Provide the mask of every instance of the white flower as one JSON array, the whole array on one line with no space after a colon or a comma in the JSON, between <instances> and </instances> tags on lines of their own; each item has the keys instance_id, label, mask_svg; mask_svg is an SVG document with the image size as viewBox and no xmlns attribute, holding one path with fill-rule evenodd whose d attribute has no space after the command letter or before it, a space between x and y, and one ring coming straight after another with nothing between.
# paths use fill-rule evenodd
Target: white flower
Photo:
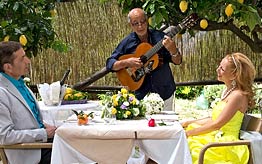
<instances>
[{"instance_id":1,"label":"white flower","mask_svg":"<svg viewBox=\"0 0 262 164\"><path fill-rule=\"evenodd\" d=\"M133 112L134 116L138 116L140 112L139 109L140 108L133 108L134 112L134 114Z\"/></svg>"},{"instance_id":2,"label":"white flower","mask_svg":"<svg viewBox=\"0 0 262 164\"><path fill-rule=\"evenodd\" d=\"M148 114L152 114L157 113L162 111L160 110L163 110L164 105L164 101L160 96L159 94L155 93L150 93L146 95L143 100L143 103L146 109L146 113Z\"/></svg>"},{"instance_id":3,"label":"white flower","mask_svg":"<svg viewBox=\"0 0 262 164\"><path fill-rule=\"evenodd\" d=\"M125 105L127 107L130 105L129 102L126 101L122 104Z\"/></svg>"},{"instance_id":4,"label":"white flower","mask_svg":"<svg viewBox=\"0 0 262 164\"><path fill-rule=\"evenodd\" d=\"M31 81L29 77L25 77L23 78L24 82L29 83L31 82L29 81Z\"/></svg>"}]
</instances>

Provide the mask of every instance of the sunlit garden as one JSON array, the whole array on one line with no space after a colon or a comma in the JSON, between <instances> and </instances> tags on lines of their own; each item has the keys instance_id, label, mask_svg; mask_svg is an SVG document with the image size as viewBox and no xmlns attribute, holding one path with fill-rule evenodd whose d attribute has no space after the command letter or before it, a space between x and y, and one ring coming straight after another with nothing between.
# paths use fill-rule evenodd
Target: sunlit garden
<instances>
[{"instance_id":1,"label":"sunlit garden","mask_svg":"<svg viewBox=\"0 0 262 164\"><path fill-rule=\"evenodd\" d=\"M175 101L175 110L181 120L186 119L202 118L208 116L210 116L212 107L215 102L219 101L219 98L225 86L223 85L210 85L206 86L181 86L177 87ZM262 84L258 84L254 86L256 93L255 100L256 104L254 108L249 110L248 113L250 113L256 115L257 117L261 117L262 109L262 97L261 99L262 91Z\"/></svg>"}]
</instances>

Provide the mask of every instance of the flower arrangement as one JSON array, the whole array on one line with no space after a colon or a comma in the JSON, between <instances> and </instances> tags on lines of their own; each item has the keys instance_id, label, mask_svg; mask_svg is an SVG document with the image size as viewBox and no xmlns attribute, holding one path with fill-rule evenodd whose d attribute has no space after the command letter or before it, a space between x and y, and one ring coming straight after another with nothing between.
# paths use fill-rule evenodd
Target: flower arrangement
<instances>
[{"instance_id":1,"label":"flower arrangement","mask_svg":"<svg viewBox=\"0 0 262 164\"><path fill-rule=\"evenodd\" d=\"M62 105L67 104L80 104L87 103L88 93L75 90L69 87L68 86L65 90L65 93L62 101Z\"/></svg>"},{"instance_id":2,"label":"flower arrangement","mask_svg":"<svg viewBox=\"0 0 262 164\"><path fill-rule=\"evenodd\" d=\"M87 93L75 90L69 87L67 87L65 91L65 94L63 99L66 100L80 100L85 99L89 96L88 95Z\"/></svg>"},{"instance_id":3,"label":"flower arrangement","mask_svg":"<svg viewBox=\"0 0 262 164\"><path fill-rule=\"evenodd\" d=\"M122 88L120 92L119 90L118 93L113 95L109 94L99 95L99 97L101 100L102 107L103 112L102 117L104 117L108 110L111 114L116 116L116 119L120 120L127 119L133 119L146 116L145 115L145 109L142 103L136 98L134 94L128 92L128 90L124 88Z\"/></svg>"},{"instance_id":4,"label":"flower arrangement","mask_svg":"<svg viewBox=\"0 0 262 164\"><path fill-rule=\"evenodd\" d=\"M163 111L164 105L164 101L160 96L159 94L155 93L151 93L147 94L143 99L143 102L142 102L144 106L146 109L146 114L153 114L161 112L162 109Z\"/></svg>"}]
</instances>

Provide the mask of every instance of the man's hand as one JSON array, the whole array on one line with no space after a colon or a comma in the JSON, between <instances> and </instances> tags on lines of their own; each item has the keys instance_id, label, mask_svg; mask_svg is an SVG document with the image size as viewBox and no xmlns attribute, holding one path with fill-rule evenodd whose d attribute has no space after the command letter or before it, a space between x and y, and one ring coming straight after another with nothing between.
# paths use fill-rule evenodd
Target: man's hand
<instances>
[{"instance_id":1,"label":"man's hand","mask_svg":"<svg viewBox=\"0 0 262 164\"><path fill-rule=\"evenodd\" d=\"M127 59L117 61L113 66L113 70L117 71L118 70L128 67L131 68L135 68L137 69L142 67L143 65L142 60L141 62L140 58L132 57Z\"/></svg>"},{"instance_id":2,"label":"man's hand","mask_svg":"<svg viewBox=\"0 0 262 164\"><path fill-rule=\"evenodd\" d=\"M127 65L127 67L134 68L141 68L143 64L140 59L141 58L135 58L134 57L126 59Z\"/></svg>"},{"instance_id":3,"label":"man's hand","mask_svg":"<svg viewBox=\"0 0 262 164\"><path fill-rule=\"evenodd\" d=\"M57 128L57 127L44 123L45 128L47 133L48 138L53 138L55 133L55 131Z\"/></svg>"},{"instance_id":4,"label":"man's hand","mask_svg":"<svg viewBox=\"0 0 262 164\"><path fill-rule=\"evenodd\" d=\"M162 42L163 46L172 54L175 54L177 50L175 42L169 37L167 36L165 36L163 41Z\"/></svg>"}]
</instances>

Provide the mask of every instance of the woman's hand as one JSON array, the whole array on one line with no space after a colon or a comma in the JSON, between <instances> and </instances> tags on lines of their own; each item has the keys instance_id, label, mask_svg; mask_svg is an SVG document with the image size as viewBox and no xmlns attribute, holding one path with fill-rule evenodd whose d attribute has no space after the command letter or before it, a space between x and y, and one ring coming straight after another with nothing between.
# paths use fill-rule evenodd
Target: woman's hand
<instances>
[{"instance_id":1,"label":"woman's hand","mask_svg":"<svg viewBox=\"0 0 262 164\"><path fill-rule=\"evenodd\" d=\"M181 126L184 128L185 128L189 125L188 121L183 121L185 122L180 122Z\"/></svg>"}]
</instances>

